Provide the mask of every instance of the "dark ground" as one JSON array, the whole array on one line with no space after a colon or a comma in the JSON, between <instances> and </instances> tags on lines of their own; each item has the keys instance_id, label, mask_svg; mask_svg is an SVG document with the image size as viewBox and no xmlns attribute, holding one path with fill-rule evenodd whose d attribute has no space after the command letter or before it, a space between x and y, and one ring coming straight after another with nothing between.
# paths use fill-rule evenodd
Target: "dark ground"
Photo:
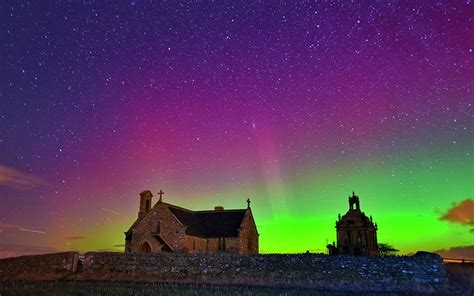
<instances>
[{"instance_id":1,"label":"dark ground","mask_svg":"<svg viewBox=\"0 0 474 296\"><path fill-rule=\"evenodd\" d=\"M474 290L474 263L445 263L445 266L448 278L451 284L456 286L463 287L467 289ZM474 291L470 294L474 296Z\"/></svg>"},{"instance_id":2,"label":"dark ground","mask_svg":"<svg viewBox=\"0 0 474 296\"><path fill-rule=\"evenodd\" d=\"M421 295L427 295L421 293L417 294L411 293L367 293L320 291L316 290L296 289L274 288L264 288L233 286L212 286L190 285L131 283L65 282L28 282L21 281L17 282L0 282L0 296L15 295L51 295L55 296L64 295L133 295L137 296L146 295L245 295L283 295L287 296L300 295L334 296L351 295ZM443 293L434 293L429 295L474 295L466 290L457 290L444 291Z\"/></svg>"}]
</instances>

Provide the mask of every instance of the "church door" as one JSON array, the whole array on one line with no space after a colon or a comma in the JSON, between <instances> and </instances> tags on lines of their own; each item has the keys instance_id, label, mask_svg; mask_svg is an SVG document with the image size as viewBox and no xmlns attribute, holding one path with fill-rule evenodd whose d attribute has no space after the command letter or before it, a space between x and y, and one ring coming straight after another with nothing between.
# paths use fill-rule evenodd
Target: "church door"
<instances>
[{"instance_id":1,"label":"church door","mask_svg":"<svg viewBox=\"0 0 474 296\"><path fill-rule=\"evenodd\" d=\"M148 242L144 242L141 246L140 248L140 252L146 253L150 253L151 251L151 247L149 243Z\"/></svg>"},{"instance_id":2,"label":"church door","mask_svg":"<svg viewBox=\"0 0 474 296\"><path fill-rule=\"evenodd\" d=\"M358 256L362 256L363 254L361 248L358 246L354 248L354 254L352 255Z\"/></svg>"}]
</instances>

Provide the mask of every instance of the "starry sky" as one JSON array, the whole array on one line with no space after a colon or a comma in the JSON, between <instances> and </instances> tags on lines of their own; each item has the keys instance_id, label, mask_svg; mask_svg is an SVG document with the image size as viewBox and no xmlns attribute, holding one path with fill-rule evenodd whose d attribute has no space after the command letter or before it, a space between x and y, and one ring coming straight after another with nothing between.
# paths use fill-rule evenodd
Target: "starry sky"
<instances>
[{"instance_id":1,"label":"starry sky","mask_svg":"<svg viewBox=\"0 0 474 296\"><path fill-rule=\"evenodd\" d=\"M141 190L165 191L164 201L192 209L245 208L247 197L252 200L251 205L260 235L260 252L324 252L326 243L335 240L335 220L348 209L347 198L354 190L361 200L361 208L379 224L378 241L392 244L404 254L420 250L473 250L474 226L474 106L474 4L469 1L383 1L354 3L330 1L278 3L274 1L160 3L144 1L13 1L0 3L0 257L68 250L123 250L124 234L137 215Z\"/></svg>"}]
</instances>

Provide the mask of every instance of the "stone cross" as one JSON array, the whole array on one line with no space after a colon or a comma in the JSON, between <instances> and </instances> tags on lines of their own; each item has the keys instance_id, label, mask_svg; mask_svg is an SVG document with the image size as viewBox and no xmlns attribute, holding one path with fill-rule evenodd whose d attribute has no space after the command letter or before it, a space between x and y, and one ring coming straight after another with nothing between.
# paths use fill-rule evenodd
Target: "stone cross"
<instances>
[{"instance_id":1,"label":"stone cross","mask_svg":"<svg viewBox=\"0 0 474 296\"><path fill-rule=\"evenodd\" d=\"M160 191L158 193L159 197L159 201L162 201L162 195L164 195L164 193L160 188Z\"/></svg>"}]
</instances>

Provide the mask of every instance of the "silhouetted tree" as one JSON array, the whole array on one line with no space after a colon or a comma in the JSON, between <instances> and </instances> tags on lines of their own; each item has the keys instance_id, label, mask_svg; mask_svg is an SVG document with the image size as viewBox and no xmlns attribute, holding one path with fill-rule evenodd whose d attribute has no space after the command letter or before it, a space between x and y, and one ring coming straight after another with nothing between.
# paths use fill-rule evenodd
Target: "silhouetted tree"
<instances>
[{"instance_id":1,"label":"silhouetted tree","mask_svg":"<svg viewBox=\"0 0 474 296\"><path fill-rule=\"evenodd\" d=\"M378 246L379 254L382 256L393 255L400 250L394 248L392 245L385 243L379 243Z\"/></svg>"}]
</instances>

